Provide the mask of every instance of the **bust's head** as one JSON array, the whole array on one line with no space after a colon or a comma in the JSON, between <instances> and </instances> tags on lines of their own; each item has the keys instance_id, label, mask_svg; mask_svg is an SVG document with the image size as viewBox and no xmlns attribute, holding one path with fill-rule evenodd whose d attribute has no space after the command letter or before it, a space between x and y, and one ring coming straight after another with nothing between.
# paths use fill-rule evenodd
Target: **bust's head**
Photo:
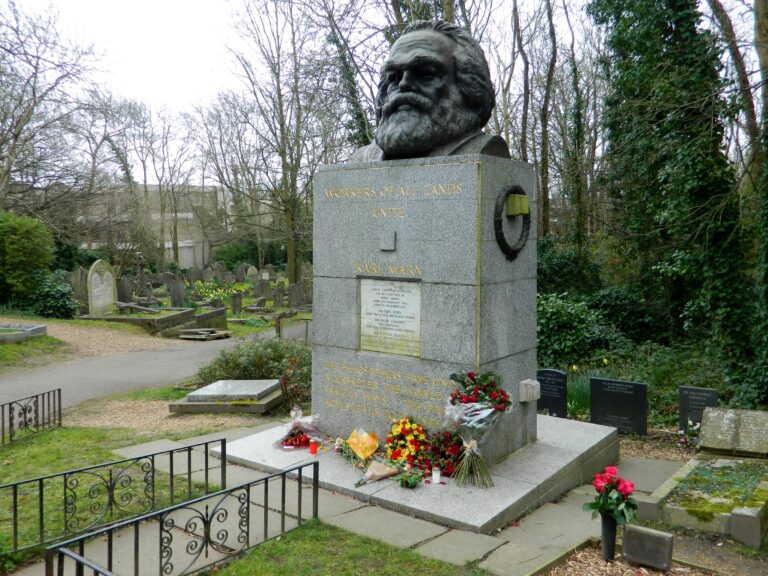
<instances>
[{"instance_id":1,"label":"bust's head","mask_svg":"<svg viewBox=\"0 0 768 576\"><path fill-rule=\"evenodd\" d=\"M483 127L490 117L494 104L495 96L488 65L483 52L478 43L463 29L442 21L418 21L409 25L392 47L389 57L382 70L375 110L378 123L376 142L389 159L425 156L436 147L456 140Z\"/></svg>"}]
</instances>

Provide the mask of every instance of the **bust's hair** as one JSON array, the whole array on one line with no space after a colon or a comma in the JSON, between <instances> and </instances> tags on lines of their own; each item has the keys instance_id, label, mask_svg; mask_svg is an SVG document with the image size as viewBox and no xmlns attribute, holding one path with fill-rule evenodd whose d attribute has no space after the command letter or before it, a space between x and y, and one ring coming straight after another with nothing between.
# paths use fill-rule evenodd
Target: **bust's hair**
<instances>
[{"instance_id":1,"label":"bust's hair","mask_svg":"<svg viewBox=\"0 0 768 576\"><path fill-rule=\"evenodd\" d=\"M495 91L491 79L489 67L483 51L477 41L465 30L453 24L440 20L421 20L410 23L404 30L400 37L416 31L433 31L443 34L457 43L457 47L454 53L457 86L464 98L467 107L477 115L479 125L475 128L482 128L489 121L495 102ZM375 104L376 120L380 120L383 100L388 84L385 74L382 73L378 87L378 93Z\"/></svg>"}]
</instances>

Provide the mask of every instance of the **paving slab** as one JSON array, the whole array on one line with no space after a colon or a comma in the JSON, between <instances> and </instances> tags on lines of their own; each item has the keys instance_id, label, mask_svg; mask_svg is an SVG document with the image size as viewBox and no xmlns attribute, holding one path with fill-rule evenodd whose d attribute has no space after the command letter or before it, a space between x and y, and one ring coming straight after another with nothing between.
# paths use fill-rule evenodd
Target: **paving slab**
<instances>
[{"instance_id":1,"label":"paving slab","mask_svg":"<svg viewBox=\"0 0 768 576\"><path fill-rule=\"evenodd\" d=\"M373 506L367 506L353 511L326 519L327 522L352 532L386 542L400 548L410 548L420 543L445 533L448 529L442 526L429 522Z\"/></svg>"},{"instance_id":2,"label":"paving slab","mask_svg":"<svg viewBox=\"0 0 768 576\"><path fill-rule=\"evenodd\" d=\"M113 451L113 453L120 455L123 458L133 458L149 454L181 448L185 446L179 442L163 439L125 447Z\"/></svg>"},{"instance_id":3,"label":"paving slab","mask_svg":"<svg viewBox=\"0 0 768 576\"><path fill-rule=\"evenodd\" d=\"M635 485L635 489L640 492L652 493L660 486L682 468L686 462L676 461L665 461L635 457L621 457L616 464L619 471L619 476L632 481Z\"/></svg>"},{"instance_id":4,"label":"paving slab","mask_svg":"<svg viewBox=\"0 0 768 576\"><path fill-rule=\"evenodd\" d=\"M568 550L555 544L549 543L534 545L524 539L517 539L508 542L491 553L486 559L479 563L479 567L499 576L529 576ZM586 536L578 545L588 540Z\"/></svg>"},{"instance_id":5,"label":"paving slab","mask_svg":"<svg viewBox=\"0 0 768 576\"><path fill-rule=\"evenodd\" d=\"M504 545L504 541L494 537L460 530L451 530L419 546L414 550L419 554L456 565L463 566L469 562L480 560L494 550Z\"/></svg>"}]
</instances>

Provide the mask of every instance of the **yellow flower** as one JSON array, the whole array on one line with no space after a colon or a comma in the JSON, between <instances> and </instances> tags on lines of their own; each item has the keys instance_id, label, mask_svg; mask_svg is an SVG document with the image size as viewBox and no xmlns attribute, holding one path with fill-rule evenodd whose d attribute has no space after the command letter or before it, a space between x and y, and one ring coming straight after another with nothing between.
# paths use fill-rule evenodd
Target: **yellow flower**
<instances>
[{"instance_id":1,"label":"yellow flower","mask_svg":"<svg viewBox=\"0 0 768 576\"><path fill-rule=\"evenodd\" d=\"M578 366L574 364L571 367L571 371L574 372L578 372Z\"/></svg>"},{"instance_id":2,"label":"yellow flower","mask_svg":"<svg viewBox=\"0 0 768 576\"><path fill-rule=\"evenodd\" d=\"M607 358L603 358L603 365L607 365L606 366L609 364L609 360Z\"/></svg>"}]
</instances>

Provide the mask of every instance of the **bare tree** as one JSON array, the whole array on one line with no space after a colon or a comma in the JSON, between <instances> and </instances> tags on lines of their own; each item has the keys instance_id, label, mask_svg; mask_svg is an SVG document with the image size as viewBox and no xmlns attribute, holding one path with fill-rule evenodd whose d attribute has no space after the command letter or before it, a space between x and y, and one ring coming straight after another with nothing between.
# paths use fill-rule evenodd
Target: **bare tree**
<instances>
[{"instance_id":1,"label":"bare tree","mask_svg":"<svg viewBox=\"0 0 768 576\"><path fill-rule=\"evenodd\" d=\"M63 162L48 162L40 156L40 150L50 152L53 148L45 144L46 140L60 138L61 122L79 105L72 95L87 71L91 53L89 49L66 45L57 33L57 17L50 10L44 15L23 14L13 0L0 0L0 108L0 210L7 206L9 195L23 195L62 179Z\"/></svg>"}]
</instances>

